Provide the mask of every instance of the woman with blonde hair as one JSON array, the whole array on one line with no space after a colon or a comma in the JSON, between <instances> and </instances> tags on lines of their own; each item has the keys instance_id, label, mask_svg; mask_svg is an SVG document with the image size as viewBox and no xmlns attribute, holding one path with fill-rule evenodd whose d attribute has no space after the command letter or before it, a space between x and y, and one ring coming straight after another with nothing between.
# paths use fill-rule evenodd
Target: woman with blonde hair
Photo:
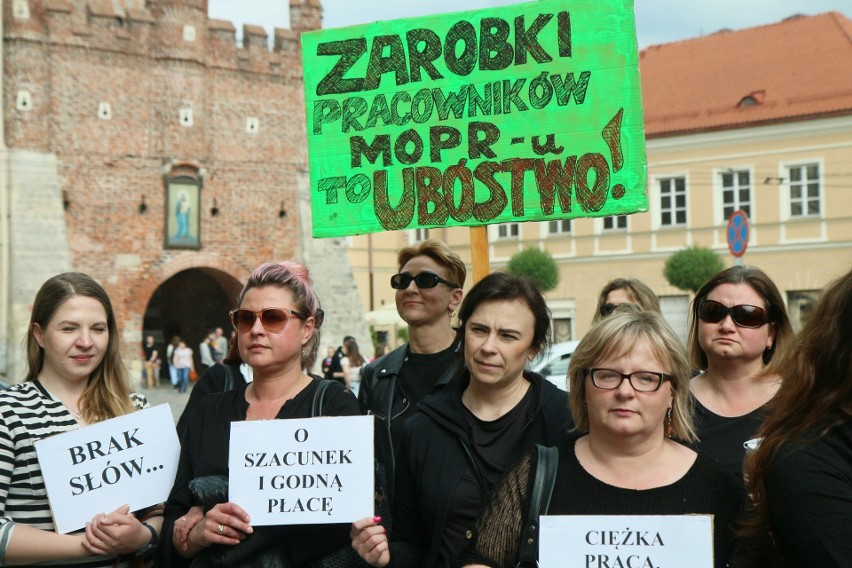
<instances>
[{"instance_id":1,"label":"woman with blonde hair","mask_svg":"<svg viewBox=\"0 0 852 568\"><path fill-rule=\"evenodd\" d=\"M161 507L134 513L124 504L109 512L96 515L84 530L69 534L56 533L42 474L35 452L34 443L41 439L126 414L149 406L144 396L130 391L128 374L120 356L119 332L111 303L104 289L90 277L81 273L64 273L51 278L42 285L35 298L26 340L28 372L24 382L0 393L0 460L5 464L0 469L0 557L3 565L48 563L52 565L125 566L133 554L144 555L156 546L162 520Z\"/></svg>"},{"instance_id":2,"label":"woman with blonde hair","mask_svg":"<svg viewBox=\"0 0 852 568\"><path fill-rule=\"evenodd\" d=\"M573 354L569 370L569 402L582 436L559 444L557 470L548 515L676 515L699 514L713 515L714 567L726 567L733 548L734 524L745 496L740 486L713 461L677 442L695 439L689 399L690 368L680 340L659 313L617 310L590 330ZM522 528L535 520L526 518L537 459L534 449L504 478L476 525L471 546L456 564L472 567L508 567L518 565Z\"/></svg>"}]
</instances>

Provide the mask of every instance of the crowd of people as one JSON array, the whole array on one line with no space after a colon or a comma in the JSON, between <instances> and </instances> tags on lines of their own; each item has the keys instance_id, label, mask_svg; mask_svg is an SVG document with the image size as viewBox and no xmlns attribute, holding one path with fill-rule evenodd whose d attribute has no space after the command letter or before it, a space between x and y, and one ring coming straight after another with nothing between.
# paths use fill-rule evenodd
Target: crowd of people
<instances>
[{"instance_id":1,"label":"crowd of people","mask_svg":"<svg viewBox=\"0 0 852 568\"><path fill-rule=\"evenodd\" d=\"M713 564L717 567L852 567L852 276L851 270L826 287L798 335L794 335L780 290L760 268L736 265L710 278L692 299L686 347L662 316L656 295L638 279L615 279L601 289L593 324L570 359L567 394L528 369L531 361L550 346L552 321L545 299L530 280L500 272L491 273L463 292L467 275L464 262L442 242L429 240L398 251L398 272L390 279L399 315L408 326L408 342L387 354L383 345L369 361L351 336L326 352L319 375L313 374L325 317L306 266L293 262L264 263L251 273L229 318L234 329L230 341L216 328L200 348L205 368L177 424L181 447L176 476L167 501L134 512L124 503L108 503L80 532L57 534L34 445L35 441L149 407L144 395L134 392L119 352L118 326L106 291L86 274L64 273L47 280L36 296L26 340L29 370L24 382L0 393L0 564L100 566L258 566L307 568L343 548L351 553L341 566L404 567L512 567L520 565L535 490L545 448L556 448L555 480L547 504L554 515L712 515ZM322 416L374 416L376 514L346 524L253 526L244 506L228 499L228 444L231 422L313 417L314 395L323 386ZM192 349L176 337L163 352L146 336L144 354L147 387L164 357L181 391L194 367Z\"/></svg>"}]
</instances>

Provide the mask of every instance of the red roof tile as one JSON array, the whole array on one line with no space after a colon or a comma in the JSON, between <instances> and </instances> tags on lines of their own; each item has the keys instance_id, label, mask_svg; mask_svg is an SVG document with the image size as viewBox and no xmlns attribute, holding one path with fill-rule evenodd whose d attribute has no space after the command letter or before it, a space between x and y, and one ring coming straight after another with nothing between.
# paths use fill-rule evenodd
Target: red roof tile
<instances>
[{"instance_id":1,"label":"red roof tile","mask_svg":"<svg viewBox=\"0 0 852 568\"><path fill-rule=\"evenodd\" d=\"M640 57L646 136L650 138L836 115L852 114L852 21L836 11L813 16L795 16L774 24L736 31L725 31L689 40L647 47L640 52ZM755 104L741 104L747 96Z\"/></svg>"}]
</instances>

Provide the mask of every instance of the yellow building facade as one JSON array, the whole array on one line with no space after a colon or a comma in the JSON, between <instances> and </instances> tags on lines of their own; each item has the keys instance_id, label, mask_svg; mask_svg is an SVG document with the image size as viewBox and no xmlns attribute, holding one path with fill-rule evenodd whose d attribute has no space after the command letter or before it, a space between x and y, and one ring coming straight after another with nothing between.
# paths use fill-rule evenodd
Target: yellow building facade
<instances>
[{"instance_id":1,"label":"yellow building facade","mask_svg":"<svg viewBox=\"0 0 852 568\"><path fill-rule=\"evenodd\" d=\"M553 313L555 340L581 339L592 321L599 291L611 278L639 278L658 294L664 314L684 339L691 293L669 285L662 272L668 256L687 246L709 247L718 253L727 267L739 261L728 250L727 227L731 212L742 209L749 217L749 243L741 262L760 267L772 277L785 298L795 326L824 285L848 270L852 261L852 47L852 22L838 13L794 18L773 25L648 48L642 52L641 64L646 121L649 211L622 217L590 218L487 226L490 270L504 269L513 254L531 246L549 252L559 265L560 285L545 295ZM388 279L396 272L396 251L403 246L429 237L445 241L471 266L470 228L435 228L349 237L349 256L365 312L391 311L395 298ZM748 56L776 46L804 56L791 60L782 52L767 60ZM812 42L812 37L823 37L826 53L800 51L797 42ZM690 57L693 76L684 76L678 64ZM396 327L387 326L387 342L397 345ZM842 49L831 46L833 38L847 45ZM713 74L713 66L728 70L724 75ZM809 80L807 73L817 73L823 80ZM673 75L681 79L671 85Z\"/></svg>"}]
</instances>

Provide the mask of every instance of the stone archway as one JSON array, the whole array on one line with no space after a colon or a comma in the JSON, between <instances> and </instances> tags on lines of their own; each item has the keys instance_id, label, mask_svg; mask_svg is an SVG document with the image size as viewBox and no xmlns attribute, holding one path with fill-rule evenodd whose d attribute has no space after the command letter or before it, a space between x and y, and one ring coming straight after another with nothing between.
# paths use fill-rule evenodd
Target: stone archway
<instances>
[{"instance_id":1,"label":"stone archway","mask_svg":"<svg viewBox=\"0 0 852 568\"><path fill-rule=\"evenodd\" d=\"M213 268L197 267L180 271L163 281L152 294L144 312L142 327L142 341L149 335L153 335L159 348L163 362L160 373L161 380L168 380L168 369L165 359L165 345L175 336L181 337L193 351L196 369L201 369L198 345L211 329L221 327L226 335L230 334L228 311L235 307L242 284L229 274Z\"/></svg>"}]
</instances>

